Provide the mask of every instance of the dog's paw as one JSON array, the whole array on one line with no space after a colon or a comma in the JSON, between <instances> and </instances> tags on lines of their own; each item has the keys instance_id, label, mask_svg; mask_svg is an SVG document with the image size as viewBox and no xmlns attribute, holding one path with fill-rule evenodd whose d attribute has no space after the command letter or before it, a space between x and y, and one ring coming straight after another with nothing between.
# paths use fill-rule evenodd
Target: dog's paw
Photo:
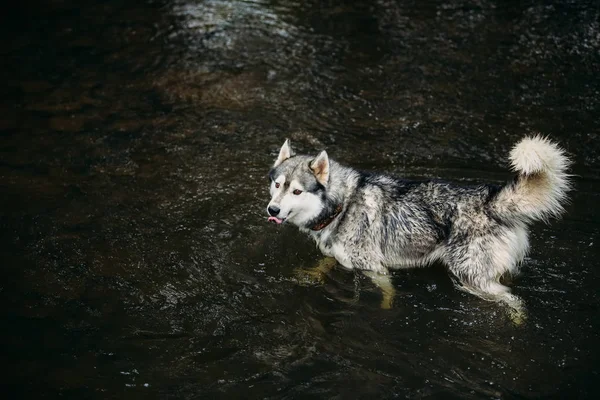
<instances>
[{"instance_id":1,"label":"dog's paw","mask_svg":"<svg viewBox=\"0 0 600 400\"><path fill-rule=\"evenodd\" d=\"M511 307L507 310L508 316L513 325L517 326L521 326L526 322L527 318L527 313L524 307L513 308Z\"/></svg>"}]
</instances>

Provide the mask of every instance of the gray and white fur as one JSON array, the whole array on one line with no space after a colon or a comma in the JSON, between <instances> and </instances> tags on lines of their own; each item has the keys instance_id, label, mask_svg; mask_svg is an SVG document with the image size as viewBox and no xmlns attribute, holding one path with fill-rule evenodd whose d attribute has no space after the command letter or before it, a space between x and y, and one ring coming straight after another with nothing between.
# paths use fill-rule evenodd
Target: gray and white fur
<instances>
[{"instance_id":1,"label":"gray and white fur","mask_svg":"<svg viewBox=\"0 0 600 400\"><path fill-rule=\"evenodd\" d=\"M445 264L460 288L488 300L502 301L516 308L521 301L498 281L503 275L515 274L529 247L528 225L537 220L545 220L561 215L570 187L569 176L566 172L570 162L562 149L542 135L522 139L510 152L510 161L516 176L513 181L503 185L460 186L442 181L409 181L384 174L360 172L331 160L324 150L318 156L294 155L287 139L269 174L271 199L268 206L269 220L279 223L288 222L297 226L315 240L323 254L333 257L345 268L365 271L381 288L381 279L391 269L421 267L439 261Z\"/></svg>"}]
</instances>

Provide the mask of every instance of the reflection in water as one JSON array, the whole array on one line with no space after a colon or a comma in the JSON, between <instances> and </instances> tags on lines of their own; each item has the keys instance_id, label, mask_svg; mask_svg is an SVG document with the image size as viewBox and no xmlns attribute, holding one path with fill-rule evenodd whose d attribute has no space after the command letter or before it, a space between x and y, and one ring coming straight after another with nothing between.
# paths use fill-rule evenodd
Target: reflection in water
<instances>
[{"instance_id":1,"label":"reflection in water","mask_svg":"<svg viewBox=\"0 0 600 400\"><path fill-rule=\"evenodd\" d=\"M10 366L7 391L15 397L63 394L70 397L303 397L529 397L596 394L598 270L594 264L599 218L596 210L598 170L597 120L600 35L598 8L587 2L548 2L542 5L491 2L379 2L250 1L162 1L128 6L118 2L53 2L37 8L24 3L9 13L2 24L3 92L0 102L0 254L4 265L0 295L5 329L0 334L4 358ZM266 224L267 172L284 137L290 137L300 153L326 148L332 157L359 168L383 170L409 177L447 177L466 182L509 180L504 164L509 147L525 133L537 130L553 136L573 154L579 179L568 214L561 222L534 227L531 254L512 289L527 301L530 319L524 327L514 328L496 306L456 291L442 268L395 273L393 280L398 296L393 310L379 310L379 293L368 280L335 268L321 286L298 286L293 269L315 265L320 256L314 246L295 230ZM350 304L358 286L360 300Z\"/></svg>"}]
</instances>

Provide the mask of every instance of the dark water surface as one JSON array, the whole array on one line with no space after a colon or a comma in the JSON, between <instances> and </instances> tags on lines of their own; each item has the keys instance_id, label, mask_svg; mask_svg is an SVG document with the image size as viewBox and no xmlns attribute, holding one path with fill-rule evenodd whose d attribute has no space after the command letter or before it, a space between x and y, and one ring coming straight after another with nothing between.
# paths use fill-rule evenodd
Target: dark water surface
<instances>
[{"instance_id":1,"label":"dark water surface","mask_svg":"<svg viewBox=\"0 0 600 400\"><path fill-rule=\"evenodd\" d=\"M600 3L593 1L305 1L58 1L24 1L4 10L0 19L0 253L0 301L3 398L267 398L530 398L543 397L593 398L599 395L600 175ZM396 308L379 310L379 291L365 278L334 269L323 286L301 287L294 279L293 269L313 266L321 257L312 243L293 228L266 224L267 172L285 138L290 137L298 150L312 153L326 147L331 157L360 168L387 171L409 177L443 177L465 182L508 180L506 154L522 135L538 130L560 141L574 158L577 190L563 220L532 227L532 251L512 288L528 304L529 318L523 326L513 326L500 307L455 290L443 267L394 273ZM357 284L361 299L350 305Z\"/></svg>"}]
</instances>

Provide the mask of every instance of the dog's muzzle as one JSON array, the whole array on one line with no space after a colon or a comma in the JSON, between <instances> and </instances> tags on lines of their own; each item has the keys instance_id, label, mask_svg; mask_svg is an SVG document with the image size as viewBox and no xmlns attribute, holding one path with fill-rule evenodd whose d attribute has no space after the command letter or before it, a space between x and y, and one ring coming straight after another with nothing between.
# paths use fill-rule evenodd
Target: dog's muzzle
<instances>
[{"instance_id":1,"label":"dog's muzzle","mask_svg":"<svg viewBox=\"0 0 600 400\"><path fill-rule=\"evenodd\" d=\"M276 224L280 224L284 222L285 218L280 218L276 217L280 212L280 208L279 208L275 206L269 206L267 210L270 216L268 219L269 222L275 222Z\"/></svg>"}]
</instances>

